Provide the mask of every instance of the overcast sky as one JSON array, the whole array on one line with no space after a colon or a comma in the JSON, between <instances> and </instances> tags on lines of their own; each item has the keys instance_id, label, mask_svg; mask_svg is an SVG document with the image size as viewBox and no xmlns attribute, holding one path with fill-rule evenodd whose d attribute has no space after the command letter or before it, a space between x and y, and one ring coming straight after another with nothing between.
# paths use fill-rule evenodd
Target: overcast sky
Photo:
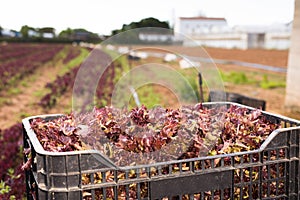
<instances>
[{"instance_id":1,"label":"overcast sky","mask_svg":"<svg viewBox=\"0 0 300 200\"><path fill-rule=\"evenodd\" d=\"M210 17L225 17L230 26L239 25L268 25L274 23L288 23L293 19L294 9L294 0L153 0L149 1L143 0L81 0L46 0L6 0L1 2L0 13L0 26L11 29L20 30L22 25L28 25L37 28L46 27L54 27L58 32L67 28L84 28L90 31L101 34L110 34L112 30L121 28L124 23L127 24L133 21L138 21L144 18L153 17L163 21L169 21L172 25L177 17L192 17L201 14Z\"/></svg>"}]
</instances>

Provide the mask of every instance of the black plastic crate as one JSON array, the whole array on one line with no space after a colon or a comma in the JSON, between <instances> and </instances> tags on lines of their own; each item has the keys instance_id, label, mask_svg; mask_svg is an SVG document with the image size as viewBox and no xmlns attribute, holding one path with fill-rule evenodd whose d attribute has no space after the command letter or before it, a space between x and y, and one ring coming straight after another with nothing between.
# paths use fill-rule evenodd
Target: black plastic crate
<instances>
[{"instance_id":1,"label":"black plastic crate","mask_svg":"<svg viewBox=\"0 0 300 200\"><path fill-rule=\"evenodd\" d=\"M49 115L29 117L23 120L24 134L24 148L31 148L31 157L33 161L30 170L26 171L27 199L66 199L70 200L79 199L108 199L107 194L113 194L116 200L119 191L123 191L126 195L120 199L129 199L130 187L137 191L136 199L264 199L300 199L300 149L300 122L295 120L265 112L262 113L267 119L275 123L280 123L283 128L274 131L258 150L183 160L176 160L140 166L117 167L98 152L92 150L60 153L48 152L44 150L30 127L30 120L37 117L49 119L60 115ZM227 105L225 106L236 105L242 107L253 108L234 103L204 103L203 106ZM81 178L88 178L90 183L84 185ZM113 178L106 181L106 174L110 173ZM30 157L24 156L25 163ZM102 177L96 182L95 176ZM248 179L243 178L247 175Z\"/></svg>"},{"instance_id":2,"label":"black plastic crate","mask_svg":"<svg viewBox=\"0 0 300 200\"><path fill-rule=\"evenodd\" d=\"M208 102L217 101L224 99L229 102L233 102L248 106L254 107L255 108L259 108L263 110L266 110L266 101L261 99L252 98L247 96L236 93L220 91L210 91L209 94L208 98Z\"/></svg>"}]
</instances>

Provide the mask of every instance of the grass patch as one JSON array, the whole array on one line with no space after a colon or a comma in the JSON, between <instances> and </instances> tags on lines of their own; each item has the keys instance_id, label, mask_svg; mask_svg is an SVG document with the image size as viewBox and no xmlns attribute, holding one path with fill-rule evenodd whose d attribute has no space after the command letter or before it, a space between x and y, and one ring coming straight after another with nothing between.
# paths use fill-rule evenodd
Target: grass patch
<instances>
[{"instance_id":1,"label":"grass patch","mask_svg":"<svg viewBox=\"0 0 300 200\"><path fill-rule=\"evenodd\" d=\"M35 74L34 74L30 76L29 75L27 81L30 82L35 82L36 81L38 76Z\"/></svg>"},{"instance_id":2,"label":"grass patch","mask_svg":"<svg viewBox=\"0 0 300 200\"><path fill-rule=\"evenodd\" d=\"M47 89L43 89L43 90L34 91L33 94L35 97L41 98L42 97L49 92Z\"/></svg>"},{"instance_id":3,"label":"grass patch","mask_svg":"<svg viewBox=\"0 0 300 200\"><path fill-rule=\"evenodd\" d=\"M59 76L63 76L64 74L68 72L75 67L79 66L84 60L88 57L89 51L83 48L80 48L81 52L79 56L73 59L61 68L60 72L58 74Z\"/></svg>"},{"instance_id":4,"label":"grass patch","mask_svg":"<svg viewBox=\"0 0 300 200\"><path fill-rule=\"evenodd\" d=\"M11 105L11 101L10 103L9 99L2 97L0 97L0 106L5 105Z\"/></svg>"},{"instance_id":5,"label":"grass patch","mask_svg":"<svg viewBox=\"0 0 300 200\"><path fill-rule=\"evenodd\" d=\"M199 87L200 87L198 81L198 77L189 76L187 77L186 78L189 84L194 91L196 96L197 96L197 97L199 101L200 96ZM181 93L185 93L184 88L181 88ZM187 96L186 99L191 100L193 99L189 99L190 97L191 96ZM187 93L186 95L188 95ZM204 86L205 88L205 85Z\"/></svg>"},{"instance_id":6,"label":"grass patch","mask_svg":"<svg viewBox=\"0 0 300 200\"><path fill-rule=\"evenodd\" d=\"M237 84L255 84L259 87L265 89L283 88L286 87L286 81L284 76L275 74L270 77L269 75L265 74L261 75L260 73L254 72L249 73L241 72L222 72L221 70L221 76L223 80L223 81L232 83Z\"/></svg>"},{"instance_id":7,"label":"grass patch","mask_svg":"<svg viewBox=\"0 0 300 200\"><path fill-rule=\"evenodd\" d=\"M232 83L237 84L252 84L256 82L256 81L251 78L248 76L243 72L225 72L221 71L221 76L223 80L223 81Z\"/></svg>"},{"instance_id":8,"label":"grass patch","mask_svg":"<svg viewBox=\"0 0 300 200\"><path fill-rule=\"evenodd\" d=\"M116 83L118 82L120 78L128 72L130 71L130 67L125 56L123 56L119 57L115 62L114 60L115 74L113 82Z\"/></svg>"},{"instance_id":9,"label":"grass patch","mask_svg":"<svg viewBox=\"0 0 300 200\"><path fill-rule=\"evenodd\" d=\"M20 84L24 87L28 87L29 85L28 86L28 81L24 80L22 80Z\"/></svg>"},{"instance_id":10,"label":"grass patch","mask_svg":"<svg viewBox=\"0 0 300 200\"><path fill-rule=\"evenodd\" d=\"M160 66L153 65L155 71L145 69L145 73L141 68L140 74L133 77L132 81L132 85L135 85L134 82L148 82L150 76L152 81L160 80L158 86L154 83L148 84L144 86L137 89L137 93L139 97L140 102L150 108L156 105L168 106L169 102L174 107L177 101L183 101L178 103L187 103L194 102L199 100L198 72L198 71L194 69L178 69L170 68L170 69L163 67L159 71L155 68ZM131 67L127 59L126 54L122 56L117 58L117 61L122 64L122 68L117 68L115 72L121 76L125 73L129 71ZM147 67L151 67L150 63L146 62L142 60L136 61L132 63L133 69L137 66L148 65ZM114 57L118 57L117 53L111 51L107 51L107 53ZM132 97L129 103L131 107L136 106L133 98ZM173 97L177 97L179 99L174 100ZM164 89L159 89L159 87L164 87ZM119 79L115 77L114 81ZM176 96L170 96L171 93Z\"/></svg>"},{"instance_id":11,"label":"grass patch","mask_svg":"<svg viewBox=\"0 0 300 200\"><path fill-rule=\"evenodd\" d=\"M31 116L31 114L30 113L22 112L19 114L20 119L26 118Z\"/></svg>"},{"instance_id":12,"label":"grass patch","mask_svg":"<svg viewBox=\"0 0 300 200\"><path fill-rule=\"evenodd\" d=\"M140 87L136 91L138 95L139 100L141 104L146 106L148 108L152 108L156 106L162 104L160 96L156 93L155 93L153 88L151 84ZM136 105L132 95L131 95L129 108L131 109L135 107L137 107L137 105Z\"/></svg>"},{"instance_id":13,"label":"grass patch","mask_svg":"<svg viewBox=\"0 0 300 200\"><path fill-rule=\"evenodd\" d=\"M102 50L109 55L113 60L115 69L115 75L113 80L114 84L118 83L118 82L123 75L131 70L131 66L130 66L126 55L121 55L117 52L106 49ZM144 85L141 87L136 89L136 92L138 96L140 103L146 106L149 108L159 105L163 102L161 102L160 94L155 93L154 89L152 84L146 84L148 85ZM136 107L137 106L133 97L133 94L130 94L128 109L131 109ZM131 81L135 82L135 81L139 82L143 79L145 75L140 75L142 76L137 76ZM106 103L107 102L103 102L102 104ZM134 82L133 85L135 85Z\"/></svg>"},{"instance_id":14,"label":"grass patch","mask_svg":"<svg viewBox=\"0 0 300 200\"><path fill-rule=\"evenodd\" d=\"M66 45L62 50L55 55L52 61L54 63L56 63L63 59L67 56L67 52L69 51L70 46L68 45Z\"/></svg>"},{"instance_id":15,"label":"grass patch","mask_svg":"<svg viewBox=\"0 0 300 200\"><path fill-rule=\"evenodd\" d=\"M268 76L266 74L265 76L264 74L263 79L260 83L260 87L264 89L271 89L278 88L282 88L286 87L286 82L282 80L269 80Z\"/></svg>"},{"instance_id":16,"label":"grass patch","mask_svg":"<svg viewBox=\"0 0 300 200\"><path fill-rule=\"evenodd\" d=\"M106 49L104 49L102 50L112 58L115 65L115 72L114 83L118 83L116 82L126 73L130 71L130 66L127 58L126 55L122 55L115 51L110 50Z\"/></svg>"},{"instance_id":17,"label":"grass patch","mask_svg":"<svg viewBox=\"0 0 300 200\"><path fill-rule=\"evenodd\" d=\"M9 88L7 92L9 95L17 95L22 93L21 89L19 88L11 87L13 88Z\"/></svg>"},{"instance_id":18,"label":"grass patch","mask_svg":"<svg viewBox=\"0 0 300 200\"><path fill-rule=\"evenodd\" d=\"M15 85L19 79L20 78L20 74L16 74L16 75L12 77L8 80L7 85Z\"/></svg>"}]
</instances>

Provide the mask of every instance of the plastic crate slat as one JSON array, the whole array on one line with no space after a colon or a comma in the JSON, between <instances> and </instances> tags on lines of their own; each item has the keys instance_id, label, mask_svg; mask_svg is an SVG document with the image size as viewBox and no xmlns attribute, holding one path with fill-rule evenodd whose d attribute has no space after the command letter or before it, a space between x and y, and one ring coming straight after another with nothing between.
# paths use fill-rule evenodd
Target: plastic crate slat
<instances>
[{"instance_id":1,"label":"plastic crate slat","mask_svg":"<svg viewBox=\"0 0 300 200\"><path fill-rule=\"evenodd\" d=\"M139 183L151 181L151 179L149 178L133 178L135 179L130 179L120 180L118 181L118 185L126 185L130 184Z\"/></svg>"},{"instance_id":2,"label":"plastic crate slat","mask_svg":"<svg viewBox=\"0 0 300 200\"><path fill-rule=\"evenodd\" d=\"M160 178L156 180L152 180L150 183L150 187L151 191L150 190L151 199L155 199L162 198L166 196L178 195L183 194L191 194L204 191L216 189L222 189L227 188L232 186L231 178L233 175L233 171L222 171L221 173L217 172L205 174L196 174L187 176L183 176L168 178Z\"/></svg>"},{"instance_id":3,"label":"plastic crate slat","mask_svg":"<svg viewBox=\"0 0 300 200\"><path fill-rule=\"evenodd\" d=\"M104 183L94 184L82 185L82 189L85 190L96 189L103 188L107 188L116 186L118 184L115 182L108 182Z\"/></svg>"}]
</instances>

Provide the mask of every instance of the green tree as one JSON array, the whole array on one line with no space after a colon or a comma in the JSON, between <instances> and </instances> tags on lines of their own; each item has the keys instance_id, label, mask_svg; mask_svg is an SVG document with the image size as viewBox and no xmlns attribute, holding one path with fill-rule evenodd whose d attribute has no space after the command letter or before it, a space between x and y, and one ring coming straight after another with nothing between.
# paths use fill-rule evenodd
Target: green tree
<instances>
[{"instance_id":1,"label":"green tree","mask_svg":"<svg viewBox=\"0 0 300 200\"><path fill-rule=\"evenodd\" d=\"M118 33L132 29L139 28L153 27L162 28L170 29L170 27L169 23L165 21L161 21L155 18L151 17L150 18L146 18L141 20L138 22L133 22L129 24L123 24L122 29L117 29L112 31L112 35L118 34Z\"/></svg>"},{"instance_id":2,"label":"green tree","mask_svg":"<svg viewBox=\"0 0 300 200\"><path fill-rule=\"evenodd\" d=\"M2 31L3 29L0 25L0 38L2 35Z\"/></svg>"},{"instance_id":3,"label":"green tree","mask_svg":"<svg viewBox=\"0 0 300 200\"><path fill-rule=\"evenodd\" d=\"M58 36L60 38L62 38L72 40L77 42L80 41L92 42L95 43L100 42L100 39L98 34L94 33L82 28L73 29L69 28L67 28L67 29L60 32Z\"/></svg>"},{"instance_id":4,"label":"green tree","mask_svg":"<svg viewBox=\"0 0 300 200\"><path fill-rule=\"evenodd\" d=\"M55 29L51 27L43 27L45 28L41 28L39 29L39 33L42 33L40 34L45 33L50 33L55 34Z\"/></svg>"},{"instance_id":5,"label":"green tree","mask_svg":"<svg viewBox=\"0 0 300 200\"><path fill-rule=\"evenodd\" d=\"M58 37L63 38L70 38L72 35L74 31L70 28L67 28L67 29L60 32L58 36Z\"/></svg>"},{"instance_id":6,"label":"green tree","mask_svg":"<svg viewBox=\"0 0 300 200\"><path fill-rule=\"evenodd\" d=\"M138 26L138 28L148 27L152 27L165 28L170 29L170 27L168 23L169 22L161 21L157 20L159 19L153 18L145 18L147 19L143 19L137 24Z\"/></svg>"},{"instance_id":7,"label":"green tree","mask_svg":"<svg viewBox=\"0 0 300 200\"><path fill-rule=\"evenodd\" d=\"M170 27L168 22L158 20L158 19L150 17L151 18L146 18L141 20L138 22L133 22L129 24L123 24L122 29L117 29L112 31L112 35L115 35L119 33L133 29L142 28L147 28L149 29L136 30L132 32L128 32L124 36L124 34L116 36L114 40L114 42L118 43L122 43L131 44L129 43L135 44L144 43L144 41L140 41L139 34L143 32L146 32L147 34L151 33L158 34L169 34L170 32ZM151 27L162 28L166 28L164 29L151 29Z\"/></svg>"},{"instance_id":8,"label":"green tree","mask_svg":"<svg viewBox=\"0 0 300 200\"><path fill-rule=\"evenodd\" d=\"M23 38L28 38L29 36L28 32L30 31L28 30L36 31L36 29L32 27L27 26L29 25L25 25L21 27L20 33L21 33Z\"/></svg>"}]
</instances>

